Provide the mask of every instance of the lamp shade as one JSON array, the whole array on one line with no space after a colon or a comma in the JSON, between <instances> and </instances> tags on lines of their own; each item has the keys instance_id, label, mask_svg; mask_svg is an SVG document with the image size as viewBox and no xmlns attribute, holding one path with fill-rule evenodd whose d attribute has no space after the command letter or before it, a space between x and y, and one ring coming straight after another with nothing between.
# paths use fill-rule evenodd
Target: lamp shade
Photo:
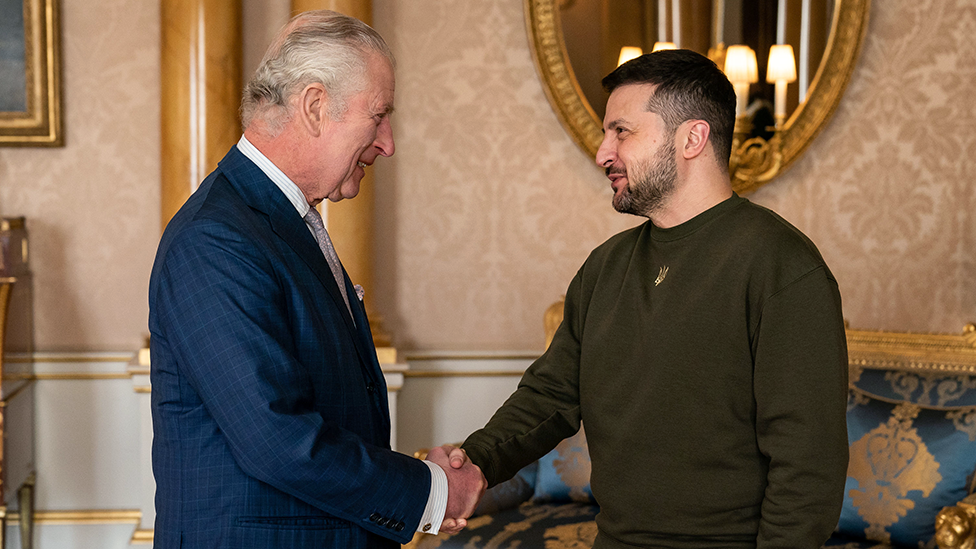
<instances>
[{"instance_id":1,"label":"lamp shade","mask_svg":"<svg viewBox=\"0 0 976 549\"><path fill-rule=\"evenodd\" d=\"M773 45L770 50L767 70L766 81L770 83L774 83L778 81L793 82L797 79L795 61L792 45L784 44L782 45Z\"/></svg>"},{"instance_id":2,"label":"lamp shade","mask_svg":"<svg viewBox=\"0 0 976 549\"><path fill-rule=\"evenodd\" d=\"M618 66L619 66L629 61L642 55L644 53L640 47L625 46L621 48L618 60Z\"/></svg>"},{"instance_id":3,"label":"lamp shade","mask_svg":"<svg viewBox=\"0 0 976 549\"><path fill-rule=\"evenodd\" d=\"M655 42L653 47L652 52L663 50L669 50L678 49L676 45L672 42Z\"/></svg>"},{"instance_id":4,"label":"lamp shade","mask_svg":"<svg viewBox=\"0 0 976 549\"><path fill-rule=\"evenodd\" d=\"M750 47L743 45L733 45L727 49L726 54L724 71L729 79L732 83L754 83L758 82L758 70L755 52Z\"/></svg>"}]
</instances>

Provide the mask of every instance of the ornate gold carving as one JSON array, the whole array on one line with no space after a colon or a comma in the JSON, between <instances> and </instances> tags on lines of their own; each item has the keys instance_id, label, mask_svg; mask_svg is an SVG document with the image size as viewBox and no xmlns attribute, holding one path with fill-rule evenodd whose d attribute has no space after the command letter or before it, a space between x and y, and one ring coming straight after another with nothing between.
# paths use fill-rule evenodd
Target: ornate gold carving
<instances>
[{"instance_id":1,"label":"ornate gold carving","mask_svg":"<svg viewBox=\"0 0 976 549\"><path fill-rule=\"evenodd\" d=\"M866 538L887 543L891 538L885 528L893 524L906 514L915 504L912 500L905 498L909 491L920 490L926 498L942 479L938 471L939 465L911 424L921 408L911 404L901 404L895 408L887 423L876 427L850 446L850 462L848 474L858 482L858 488L851 490L849 494L857 511L870 526L865 530Z\"/></svg>"},{"instance_id":2,"label":"ornate gold carving","mask_svg":"<svg viewBox=\"0 0 976 549\"><path fill-rule=\"evenodd\" d=\"M739 157L729 164L734 190L741 193L753 191L792 165L824 127L838 105L852 73L866 32L870 0L837 0L831 34L822 63L810 86L806 100L785 123L782 131L774 138L776 146L763 148L757 143L743 142ZM553 108L568 133L585 152L594 157L602 139L601 123L584 97L568 60L556 6L556 0L525 0L525 10L530 44L543 86Z\"/></svg>"},{"instance_id":3,"label":"ornate gold carving","mask_svg":"<svg viewBox=\"0 0 976 549\"><path fill-rule=\"evenodd\" d=\"M781 132L777 131L775 135L768 141L760 137L749 138L743 142L741 136L736 136L733 141L729 170L734 188L745 191L770 181L778 175L783 168L783 160Z\"/></svg>"},{"instance_id":4,"label":"ornate gold carving","mask_svg":"<svg viewBox=\"0 0 976 549\"><path fill-rule=\"evenodd\" d=\"M940 549L976 549L976 494L972 494L960 502L957 506L947 507L940 511L935 521L936 533L935 539Z\"/></svg>"},{"instance_id":5,"label":"ornate gold carving","mask_svg":"<svg viewBox=\"0 0 976 549\"><path fill-rule=\"evenodd\" d=\"M969 333L959 335L947 334L933 334L852 330L848 329L847 336L849 360L853 375L857 370L863 368L932 373L976 375L976 341L968 337Z\"/></svg>"}]
</instances>

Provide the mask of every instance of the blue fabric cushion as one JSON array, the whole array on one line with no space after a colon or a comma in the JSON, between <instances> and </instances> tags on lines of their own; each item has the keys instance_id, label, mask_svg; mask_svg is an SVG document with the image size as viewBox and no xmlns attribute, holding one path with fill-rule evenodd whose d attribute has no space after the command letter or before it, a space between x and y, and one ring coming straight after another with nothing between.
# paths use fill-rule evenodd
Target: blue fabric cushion
<instances>
[{"instance_id":1,"label":"blue fabric cushion","mask_svg":"<svg viewBox=\"0 0 976 549\"><path fill-rule=\"evenodd\" d=\"M851 454L843 508L838 529L842 534L880 542L913 547L929 543L934 536L934 519L941 507L953 505L970 493L976 468L976 406L953 407L942 401L942 406L921 406L915 402L881 398L874 392L870 393L856 388L852 390L847 419ZM892 388L901 381L889 377Z\"/></svg>"},{"instance_id":2,"label":"blue fabric cushion","mask_svg":"<svg viewBox=\"0 0 976 549\"><path fill-rule=\"evenodd\" d=\"M518 472L513 478L492 487L486 491L473 515L476 516L495 513L516 507L520 504L526 502L533 496L539 462L534 462Z\"/></svg>"},{"instance_id":3,"label":"blue fabric cushion","mask_svg":"<svg viewBox=\"0 0 976 549\"><path fill-rule=\"evenodd\" d=\"M595 503L590 487L591 464L584 432L582 428L577 434L562 441L550 452L539 460L533 501L537 503L550 502L578 502Z\"/></svg>"},{"instance_id":4,"label":"blue fabric cushion","mask_svg":"<svg viewBox=\"0 0 976 549\"><path fill-rule=\"evenodd\" d=\"M864 369L853 372L851 382L856 389L882 400L914 403L926 407L952 407L956 409L976 406L976 376L969 375L921 374L912 372L892 370Z\"/></svg>"}]
</instances>

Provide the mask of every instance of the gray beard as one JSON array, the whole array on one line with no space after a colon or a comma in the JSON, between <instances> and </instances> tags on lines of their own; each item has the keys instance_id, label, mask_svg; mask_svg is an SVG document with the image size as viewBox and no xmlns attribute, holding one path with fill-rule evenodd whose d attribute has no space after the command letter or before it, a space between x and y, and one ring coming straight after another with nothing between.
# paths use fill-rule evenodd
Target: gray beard
<instances>
[{"instance_id":1,"label":"gray beard","mask_svg":"<svg viewBox=\"0 0 976 549\"><path fill-rule=\"evenodd\" d=\"M677 177L676 154L673 136L670 136L663 147L656 153L649 168L644 162L637 162L628 172L634 174L633 184L624 189L620 196L613 199L613 206L618 212L646 217L659 210L674 191Z\"/></svg>"}]
</instances>

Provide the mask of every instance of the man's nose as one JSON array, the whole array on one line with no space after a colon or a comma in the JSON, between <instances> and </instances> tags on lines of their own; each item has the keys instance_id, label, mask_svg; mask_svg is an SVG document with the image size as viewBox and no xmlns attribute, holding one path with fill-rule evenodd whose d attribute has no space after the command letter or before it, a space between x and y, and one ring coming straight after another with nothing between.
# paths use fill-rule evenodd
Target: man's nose
<instances>
[{"instance_id":1,"label":"man's nose","mask_svg":"<svg viewBox=\"0 0 976 549\"><path fill-rule=\"evenodd\" d=\"M600 167L609 167L614 161L616 157L615 149L612 144L612 135L606 134L596 154L595 161Z\"/></svg>"},{"instance_id":2,"label":"man's nose","mask_svg":"<svg viewBox=\"0 0 976 549\"><path fill-rule=\"evenodd\" d=\"M383 121L378 128L376 137L373 144L379 152L380 155L388 157L392 156L395 151L395 145L392 128L389 117L384 117Z\"/></svg>"}]
</instances>

